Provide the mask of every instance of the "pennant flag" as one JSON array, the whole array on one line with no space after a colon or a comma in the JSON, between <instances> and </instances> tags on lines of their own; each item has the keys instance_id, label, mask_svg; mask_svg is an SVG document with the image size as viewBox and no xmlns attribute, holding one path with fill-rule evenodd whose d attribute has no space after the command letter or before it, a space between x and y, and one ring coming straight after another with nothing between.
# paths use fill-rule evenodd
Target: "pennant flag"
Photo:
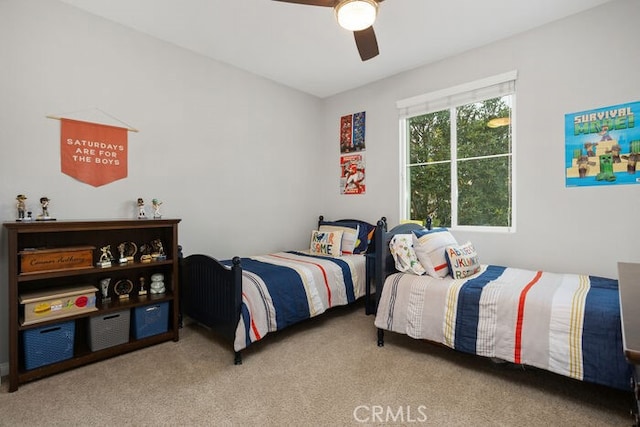
<instances>
[{"instance_id":1,"label":"pennant flag","mask_svg":"<svg viewBox=\"0 0 640 427\"><path fill-rule=\"evenodd\" d=\"M126 177L128 173L127 160L128 147L127 142L127 129L125 128L61 118L61 168L62 172L80 181L96 187L101 186Z\"/></svg>"}]
</instances>

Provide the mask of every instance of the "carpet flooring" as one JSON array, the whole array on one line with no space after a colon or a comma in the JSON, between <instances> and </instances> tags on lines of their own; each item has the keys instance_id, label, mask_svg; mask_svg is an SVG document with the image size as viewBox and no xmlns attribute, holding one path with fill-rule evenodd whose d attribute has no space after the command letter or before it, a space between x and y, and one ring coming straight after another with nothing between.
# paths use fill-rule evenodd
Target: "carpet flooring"
<instances>
[{"instance_id":1,"label":"carpet flooring","mask_svg":"<svg viewBox=\"0 0 640 427\"><path fill-rule=\"evenodd\" d=\"M231 345L220 340L204 327L191 323L180 330L180 342L168 342L21 385L18 391L8 394L6 378L0 388L0 426L358 426L381 425L470 426L625 426L632 425L630 393L573 380L540 370L499 363L387 332L384 347L377 347L373 317L364 315L364 306L360 303L350 307L337 307L321 316L268 336L243 352L243 365L234 366Z\"/></svg>"}]
</instances>

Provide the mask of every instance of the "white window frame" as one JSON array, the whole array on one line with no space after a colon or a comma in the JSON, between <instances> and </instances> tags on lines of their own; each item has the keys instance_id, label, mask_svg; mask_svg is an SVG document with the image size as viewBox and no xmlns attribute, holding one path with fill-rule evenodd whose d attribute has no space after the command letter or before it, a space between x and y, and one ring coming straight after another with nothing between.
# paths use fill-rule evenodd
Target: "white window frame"
<instances>
[{"instance_id":1,"label":"white window frame","mask_svg":"<svg viewBox=\"0 0 640 427\"><path fill-rule=\"evenodd\" d=\"M451 157L451 201L452 209L451 216L451 230L508 233L514 233L516 229L516 149L517 145L515 141L516 129L516 92L515 87L517 76L517 69L508 72L448 88L401 100L396 103L399 116L399 168L400 172L399 187L399 214L401 219L409 219L408 206L408 195L407 162L408 158L407 145L407 121L411 118L416 116L444 110L475 102L507 95L512 96L511 116L511 225L506 227L494 226L479 226L457 225L457 218L458 203L457 196L457 157ZM456 144L456 126L451 127L452 144ZM451 146L452 153L456 152L456 146Z\"/></svg>"}]
</instances>

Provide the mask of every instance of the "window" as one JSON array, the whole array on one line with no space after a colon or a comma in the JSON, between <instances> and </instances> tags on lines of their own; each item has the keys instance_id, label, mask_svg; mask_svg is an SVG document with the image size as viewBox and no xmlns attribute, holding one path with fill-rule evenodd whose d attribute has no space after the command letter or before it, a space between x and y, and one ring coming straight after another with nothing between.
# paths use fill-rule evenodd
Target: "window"
<instances>
[{"instance_id":1,"label":"window","mask_svg":"<svg viewBox=\"0 0 640 427\"><path fill-rule=\"evenodd\" d=\"M513 151L512 136L515 89L515 71L506 74L398 102L401 113L402 174L401 179L401 219L422 219L430 217L434 226L456 228L469 227L492 230L513 230L514 205L513 188Z\"/></svg>"}]
</instances>

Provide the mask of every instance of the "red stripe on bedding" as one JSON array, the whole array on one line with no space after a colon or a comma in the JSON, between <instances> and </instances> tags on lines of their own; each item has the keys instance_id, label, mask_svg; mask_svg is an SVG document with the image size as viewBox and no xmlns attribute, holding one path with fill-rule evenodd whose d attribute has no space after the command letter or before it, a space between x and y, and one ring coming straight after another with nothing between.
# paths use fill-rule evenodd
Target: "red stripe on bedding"
<instances>
[{"instance_id":1,"label":"red stripe on bedding","mask_svg":"<svg viewBox=\"0 0 640 427\"><path fill-rule=\"evenodd\" d=\"M329 307L332 307L332 303L331 290L328 281L327 275L325 269L321 265L314 262L301 260L296 258L296 259L289 258L282 256L274 254L269 254L271 256L284 259L290 261L294 261L303 263L307 263L315 266L319 268L323 275L323 278L325 283L325 287L327 291L327 298Z\"/></svg>"},{"instance_id":2,"label":"red stripe on bedding","mask_svg":"<svg viewBox=\"0 0 640 427\"><path fill-rule=\"evenodd\" d=\"M256 338L255 341L261 340L261 336L257 327L254 321L253 315L250 315L250 319L251 319L250 323L250 327L254 334ZM242 294L243 298L248 306L250 312L251 314L252 310L249 304L248 299L245 293L243 292Z\"/></svg>"},{"instance_id":3,"label":"red stripe on bedding","mask_svg":"<svg viewBox=\"0 0 640 427\"><path fill-rule=\"evenodd\" d=\"M521 292L519 300L516 327L514 363L519 364L521 363L521 355L522 333L522 329L526 296L531 287L539 280L542 274L542 271L538 271L534 277L525 287Z\"/></svg>"},{"instance_id":4,"label":"red stripe on bedding","mask_svg":"<svg viewBox=\"0 0 640 427\"><path fill-rule=\"evenodd\" d=\"M434 267L434 270L437 271L441 270L448 267L448 265L449 264L445 263Z\"/></svg>"}]
</instances>

